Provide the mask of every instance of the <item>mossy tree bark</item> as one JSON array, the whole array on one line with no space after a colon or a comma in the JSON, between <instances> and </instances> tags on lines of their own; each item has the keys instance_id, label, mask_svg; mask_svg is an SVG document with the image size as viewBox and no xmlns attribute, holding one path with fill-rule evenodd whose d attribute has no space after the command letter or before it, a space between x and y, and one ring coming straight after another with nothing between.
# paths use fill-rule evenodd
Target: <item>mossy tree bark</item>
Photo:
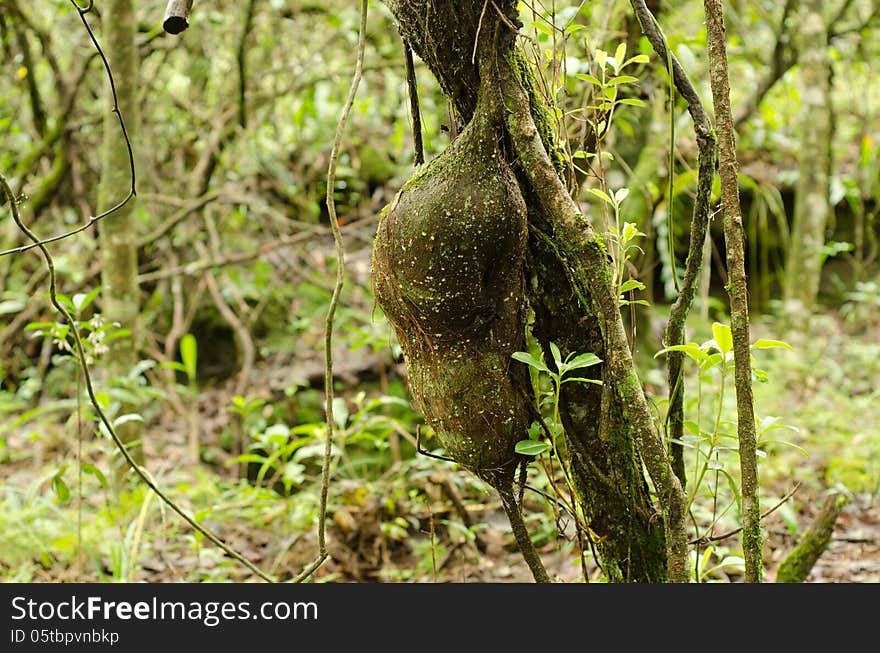
<instances>
[{"instance_id":1,"label":"mossy tree bark","mask_svg":"<svg viewBox=\"0 0 880 653\"><path fill-rule=\"evenodd\" d=\"M684 495L658 435L630 355L605 246L566 191L560 176L560 157L547 117L547 109L532 88L531 75L515 43L515 2L485 3L481 0L386 0L407 42L435 74L466 128L446 151L415 174L382 217L374 251L374 284L377 300L395 328L406 356L414 398L451 456L504 493L510 488L519 458L512 450L535 416L534 401L524 368L509 357L524 346L528 307L534 312L533 333L546 352L554 341L563 354L593 352L605 361L590 370L604 385L566 384L562 399L562 419L567 435L567 461L592 531L598 535L599 561L610 581L687 581ZM642 471L646 467L657 490L663 515L656 510Z\"/></svg>"},{"instance_id":2,"label":"mossy tree bark","mask_svg":"<svg viewBox=\"0 0 880 653\"><path fill-rule=\"evenodd\" d=\"M822 251L825 241L825 231L831 209L829 203L831 119L830 104L830 65L827 52L828 39L822 0L809 0L803 3L800 18L801 84L800 141L802 145L799 156L792 237L786 263L785 290L786 310L793 328L800 329L804 327L818 295L822 265Z\"/></svg>"},{"instance_id":3,"label":"mossy tree bark","mask_svg":"<svg viewBox=\"0 0 880 653\"><path fill-rule=\"evenodd\" d=\"M800 583L805 582L815 564L827 548L831 540L836 522L848 500L846 495L836 492L828 495L821 509L809 526L800 537L796 546L779 565L776 576L776 583Z\"/></svg>"},{"instance_id":4,"label":"mossy tree bark","mask_svg":"<svg viewBox=\"0 0 880 653\"><path fill-rule=\"evenodd\" d=\"M737 430L740 461L743 524L742 535L746 582L762 582L763 564L756 443L756 430L752 389L749 326L748 289L745 265L743 221L738 186L738 166L733 121L731 110L725 27L721 0L704 0L707 29L707 44L710 78L718 137L718 155L724 222L724 233L729 281L727 288L730 301L731 327L733 344L735 388L737 407Z\"/></svg>"},{"instance_id":5,"label":"mossy tree bark","mask_svg":"<svg viewBox=\"0 0 880 653\"><path fill-rule=\"evenodd\" d=\"M136 362L136 338L139 309L137 275L137 231L133 210L135 197L121 208L101 220L98 227L102 266L102 310L105 321L115 322L132 331L132 336L113 340L104 360L106 374L110 379L127 373ZM110 0L103 6L103 45L113 73L118 107L130 131L138 121L138 64L135 40L137 26L133 0ZM111 208L122 199L131 185L129 152L125 140L120 132L118 119L113 112L113 99L108 88L107 110L104 125L101 178L99 187L98 210L102 212ZM143 449L139 441L141 433L139 421L129 421L117 427L122 442L130 443L133 458L141 464L144 460ZM125 413L132 407L122 407Z\"/></svg>"}]
</instances>

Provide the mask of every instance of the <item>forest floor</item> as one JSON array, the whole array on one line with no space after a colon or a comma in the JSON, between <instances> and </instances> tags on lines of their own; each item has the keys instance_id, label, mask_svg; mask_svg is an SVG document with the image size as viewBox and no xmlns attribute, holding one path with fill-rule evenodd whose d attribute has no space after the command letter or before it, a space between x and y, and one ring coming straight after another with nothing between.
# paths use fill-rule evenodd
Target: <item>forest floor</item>
<instances>
[{"instance_id":1,"label":"forest floor","mask_svg":"<svg viewBox=\"0 0 880 653\"><path fill-rule=\"evenodd\" d=\"M762 497L770 507L799 484L796 494L764 519L766 580L773 581L776 568L821 506L824 495L831 487L851 493L828 548L807 579L816 583L880 583L880 410L876 380L880 375L880 338L877 331L854 333L835 318L820 319L809 342L796 344L797 356L775 356L763 362L772 382L755 388L759 414L779 415L798 427L792 439L810 455L784 449L762 462ZM6 459L0 466L0 579L30 582L111 581L117 580L150 582L251 580L246 571L188 530L139 485L119 495L113 504L99 485L94 470L75 478L76 463L62 427L41 431L26 427L6 435ZM342 455L332 484L328 526L329 559L316 574L317 582L529 582L532 578L518 553L497 496L462 470L423 456L404 459L369 477ZM314 512L317 494L313 486L285 497L237 478L218 434L229 421L230 388L223 384L200 392L198 423L205 438L201 465L191 465L186 423L171 412L160 416L145 438L150 470L157 482L234 548L281 580L292 578L315 555ZM582 562L569 524L536 495L526 494L527 522L550 574L564 582L598 581L602 575L590 556ZM97 468L109 469L106 441L85 442L83 456ZM742 575L735 566L717 564L703 578L715 582L738 582ZM715 563L737 554L736 536L715 544ZM290 377L280 369L255 369L259 378ZM772 337L770 325L758 323L755 337ZM61 473L67 482L63 490L55 480ZM83 483L82 502L78 502L77 483Z\"/></svg>"}]
</instances>

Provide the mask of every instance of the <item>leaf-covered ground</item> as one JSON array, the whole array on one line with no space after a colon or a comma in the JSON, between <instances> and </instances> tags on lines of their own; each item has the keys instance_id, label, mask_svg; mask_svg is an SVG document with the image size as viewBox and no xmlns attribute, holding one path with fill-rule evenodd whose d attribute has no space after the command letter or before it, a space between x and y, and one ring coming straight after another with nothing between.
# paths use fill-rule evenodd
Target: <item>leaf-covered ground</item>
<instances>
[{"instance_id":1,"label":"leaf-covered ground","mask_svg":"<svg viewBox=\"0 0 880 653\"><path fill-rule=\"evenodd\" d=\"M408 413L390 419L387 405L358 411L369 402L351 389L373 387L366 395L382 395L368 375L359 374L357 362L368 360L364 354L340 354L340 367L347 369L345 448L335 452L328 527L330 558L316 576L324 582L528 582L532 578L517 552L498 498L476 479L444 462L413 454ZM830 545L810 575L809 582L863 583L880 581L880 509L878 464L880 409L877 402L880 350L876 333L852 331L847 322L828 316L817 318L810 338L761 361L771 380L755 387L758 415L774 415L796 428L786 437L808 454L790 447L773 448L762 462L763 502L770 508L800 483L796 494L765 518L767 581L816 513L829 487L851 493ZM45 416L7 433L0 472L0 573L3 579L40 582L121 580L154 582L250 580L246 571L190 531L144 489L131 484L118 497L102 486L111 479L107 442L86 437L80 456L92 466L78 473L75 419L59 424ZM283 580L293 578L315 553L316 460L302 456L300 474L285 493L277 478L266 488L239 478L230 441L232 382L200 390L196 423L203 450L200 464L191 464L186 421L167 410L145 434L151 475L181 505L255 563ZM564 581L600 580L602 574L588 554L582 564L569 520L536 493L525 494L529 528L551 574ZM273 385L306 369L270 359L253 372L264 380L265 414L278 415L267 407L289 401L288 415L320 420L320 390L300 391L287 397ZM739 544L735 535L699 551L705 580L737 583L742 578L734 561ZM292 424L294 437L313 438L301 448L319 443L320 423ZM773 323L757 321L754 337L775 336ZM393 362L384 371L386 388L400 372ZM394 439L388 425L402 427Z\"/></svg>"}]
</instances>

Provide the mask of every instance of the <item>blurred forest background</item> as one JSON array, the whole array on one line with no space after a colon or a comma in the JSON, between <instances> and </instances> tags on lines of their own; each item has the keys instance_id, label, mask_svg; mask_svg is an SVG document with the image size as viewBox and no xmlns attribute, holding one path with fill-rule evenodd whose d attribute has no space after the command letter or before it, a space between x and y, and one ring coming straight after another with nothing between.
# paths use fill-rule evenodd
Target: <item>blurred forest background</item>
<instances>
[{"instance_id":1,"label":"blurred forest background","mask_svg":"<svg viewBox=\"0 0 880 653\"><path fill-rule=\"evenodd\" d=\"M124 465L89 403L70 330L79 329L94 378L96 397L156 482L173 500L263 571L281 580L295 577L314 555L324 443L324 325L337 265L324 194L331 147L354 68L359 16L355 1L270 0L195 2L190 28L176 37L162 31L164 0L96 2L88 18L109 60L137 169L137 196L97 226L50 244L60 301L76 320L67 325L48 300L49 271L38 250L10 251L28 244L4 199L0 217L0 576L5 581L241 581L254 575L176 517ZM875 0L732 0L725 5L754 338L788 344L754 352L762 508L768 578L819 510L829 489L848 497L830 547L809 576L813 582L880 582L880 229L880 4ZM362 82L341 147L333 192L347 252L347 274L335 323L335 404L328 528L329 560L315 573L315 581L470 582L530 580L496 496L471 473L417 453L416 444L443 454L410 402L400 348L371 294L371 248L379 216L412 172L415 152L403 48L391 13L379 2L370 4ZM643 37L627 2L521 2L522 40L558 110L554 119L572 162L570 186L596 226L609 218L608 189L618 218L633 225L625 319L650 403L662 425L667 391L662 334L685 258L696 179L696 139L683 100L670 104L666 67ZM70 3L0 0L0 170L18 199L22 219L41 239L73 230L125 198L130 186L128 153L108 96L107 75L75 8ZM686 366L686 462L705 482L689 484L692 520L725 534L739 525L737 451L724 438L736 433L734 397L718 369ZM602 571L576 537L565 511L552 499L554 467L532 465L525 503L528 529L551 574L568 581L602 580ZM702 2L649 2L673 50L711 108ZM698 344L718 336L712 323L729 324L721 217L713 220L698 294L686 338ZM415 58L424 149L429 161L454 139L460 127L429 70ZM728 582L742 579L741 549L735 534L693 547L694 580ZM584 136L602 120L599 156L582 150ZM638 57L624 72L607 65ZM596 109L601 94L614 105Z\"/></svg>"}]
</instances>

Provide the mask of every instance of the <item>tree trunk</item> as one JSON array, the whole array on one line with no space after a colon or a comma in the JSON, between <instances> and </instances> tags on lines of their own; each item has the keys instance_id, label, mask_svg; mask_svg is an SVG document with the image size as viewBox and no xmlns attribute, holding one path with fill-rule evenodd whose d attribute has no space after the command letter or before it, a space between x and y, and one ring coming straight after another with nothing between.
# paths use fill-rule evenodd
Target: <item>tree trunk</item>
<instances>
[{"instance_id":1,"label":"tree trunk","mask_svg":"<svg viewBox=\"0 0 880 653\"><path fill-rule=\"evenodd\" d=\"M792 236L786 264L785 291L786 310L793 328L803 328L818 295L823 258L822 252L829 213L829 144L831 136L830 95L830 71L827 53L827 32L821 0L807 0L803 5L800 21L800 32L802 41L800 74L801 79L800 150Z\"/></svg>"},{"instance_id":2,"label":"tree trunk","mask_svg":"<svg viewBox=\"0 0 880 653\"><path fill-rule=\"evenodd\" d=\"M406 40L434 73L466 128L446 151L416 173L382 216L374 250L374 286L378 302L395 328L405 354L414 398L450 455L501 491L512 482L514 469L523 460L512 451L536 415L525 366L510 360L512 352L524 349L527 309L534 311L533 333L547 354L553 341L563 354L593 352L605 362L587 370L604 385L565 384L562 399L562 421L566 431L568 464L591 530L598 535L599 562L610 581L687 580L683 493L668 462L629 353L603 239L596 234L565 191L559 175L560 158L544 104L531 87L531 75L515 46L516 3L475 0L386 0ZM642 471L644 462L656 487L664 514L658 516Z\"/></svg>"},{"instance_id":3,"label":"tree trunk","mask_svg":"<svg viewBox=\"0 0 880 653\"><path fill-rule=\"evenodd\" d=\"M136 199L132 198L125 206L99 221L99 237L102 265L102 309L105 322L116 322L133 332L131 336L114 340L104 360L108 380L126 374L136 362L136 339L139 310L139 294L137 282L137 230L133 209ZM110 0L103 6L103 44L113 75L118 106L131 136L131 130L138 122L138 66L135 40L136 26L133 0ZM113 109L113 99L108 89L108 104L104 126L101 179L99 187L98 212L106 211L121 200L131 185L129 153ZM141 422L129 421L119 426L118 433L123 442L131 444L131 452L136 461L143 463L143 449L139 442ZM122 412L131 412L132 406L124 406Z\"/></svg>"},{"instance_id":4,"label":"tree trunk","mask_svg":"<svg viewBox=\"0 0 880 653\"><path fill-rule=\"evenodd\" d=\"M745 271L744 234L738 187L738 167L733 120L731 110L725 27L721 0L704 0L707 29L707 46L711 85L718 137L718 155L725 242L729 283L727 289L730 301L731 326L733 346L735 389L737 406L737 429L740 463L743 524L742 535L746 582L761 582L763 571L762 548L754 407L751 382L751 375L748 297L748 285Z\"/></svg>"}]
</instances>

